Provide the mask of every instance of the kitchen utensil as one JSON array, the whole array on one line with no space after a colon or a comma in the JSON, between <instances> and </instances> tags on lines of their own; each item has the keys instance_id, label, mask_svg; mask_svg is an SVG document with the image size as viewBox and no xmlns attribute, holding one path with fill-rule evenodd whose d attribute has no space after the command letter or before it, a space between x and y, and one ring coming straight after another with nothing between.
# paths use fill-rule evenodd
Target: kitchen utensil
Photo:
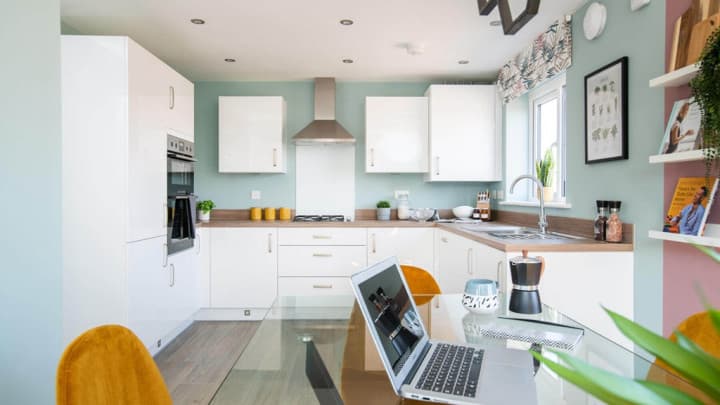
<instances>
[{"instance_id":1,"label":"kitchen utensil","mask_svg":"<svg viewBox=\"0 0 720 405\"><path fill-rule=\"evenodd\" d=\"M452 209L453 215L458 218L469 218L473 212L473 208L469 206L458 206Z\"/></svg>"},{"instance_id":2,"label":"kitchen utensil","mask_svg":"<svg viewBox=\"0 0 720 405\"><path fill-rule=\"evenodd\" d=\"M487 279L471 279L466 282L462 303L465 308L471 312L481 314L486 314L495 312L498 307L498 284L496 281Z\"/></svg>"},{"instance_id":3,"label":"kitchen utensil","mask_svg":"<svg viewBox=\"0 0 720 405\"><path fill-rule=\"evenodd\" d=\"M527 257L527 250L522 250L523 256L515 257L510 260L511 277L513 284L513 288L511 292L509 307L510 311L526 314L536 314L542 312L542 307L538 287L541 275L544 270L544 259L541 257Z\"/></svg>"}]
</instances>

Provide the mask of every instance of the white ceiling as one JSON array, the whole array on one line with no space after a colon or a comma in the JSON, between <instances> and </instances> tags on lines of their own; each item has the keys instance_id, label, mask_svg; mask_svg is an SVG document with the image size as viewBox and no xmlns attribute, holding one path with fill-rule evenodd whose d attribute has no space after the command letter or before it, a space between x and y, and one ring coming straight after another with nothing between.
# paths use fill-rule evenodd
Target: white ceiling
<instances>
[{"instance_id":1,"label":"white ceiling","mask_svg":"<svg viewBox=\"0 0 720 405\"><path fill-rule=\"evenodd\" d=\"M499 19L497 9L488 16L479 16L476 0L168 0L61 0L61 11L63 23L85 34L128 35L193 81L237 81L304 80L316 77L334 77L339 80L402 81L428 80L441 81L494 79L500 67L554 21L580 6L586 0L542 0L538 15L514 36L503 36L501 27L492 27L488 23ZM403 45L408 43L424 44L424 54L411 56ZM525 5L525 0L511 0L513 15L517 15ZM352 26L342 26L338 21L345 18L355 20ZM189 22L193 18L203 18L207 23L199 26ZM354 64L341 63L344 58L354 59ZM234 58L238 62L226 63L224 58ZM457 64L462 59L470 61L467 65Z\"/></svg>"}]
</instances>

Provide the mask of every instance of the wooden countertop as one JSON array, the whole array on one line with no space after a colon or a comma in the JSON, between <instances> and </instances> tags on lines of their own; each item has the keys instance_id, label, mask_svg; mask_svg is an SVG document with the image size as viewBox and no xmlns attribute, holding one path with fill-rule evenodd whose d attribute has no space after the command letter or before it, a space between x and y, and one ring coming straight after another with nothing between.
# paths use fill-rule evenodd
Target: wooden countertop
<instances>
[{"instance_id":1,"label":"wooden countertop","mask_svg":"<svg viewBox=\"0 0 720 405\"><path fill-rule=\"evenodd\" d=\"M493 237L483 232L476 232L463 229L464 224L448 223L422 222L399 220L382 221L374 220L359 220L351 222L314 222L268 221L232 220L219 219L200 223L199 227L215 228L238 227L304 228L396 228L420 228L435 227L478 242L499 250L507 252L518 252L522 250L540 251L573 252L589 251L598 252L626 252L633 251L633 243L609 243L596 241L589 238L553 240L506 240ZM491 223L496 226L511 225L506 223L495 222Z\"/></svg>"}]
</instances>

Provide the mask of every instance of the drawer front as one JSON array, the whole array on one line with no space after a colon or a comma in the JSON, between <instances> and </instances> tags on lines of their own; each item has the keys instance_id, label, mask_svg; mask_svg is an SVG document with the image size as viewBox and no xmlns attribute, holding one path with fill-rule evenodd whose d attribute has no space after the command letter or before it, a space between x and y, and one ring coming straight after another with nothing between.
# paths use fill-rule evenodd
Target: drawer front
<instances>
[{"instance_id":1,"label":"drawer front","mask_svg":"<svg viewBox=\"0 0 720 405\"><path fill-rule=\"evenodd\" d=\"M350 276L366 267L367 254L366 247L362 246L279 246L278 263L279 276L296 276L307 277L311 276L334 277Z\"/></svg>"},{"instance_id":2,"label":"drawer front","mask_svg":"<svg viewBox=\"0 0 720 405\"><path fill-rule=\"evenodd\" d=\"M346 277L279 277L278 284L279 296L335 296L353 296L350 278Z\"/></svg>"},{"instance_id":3,"label":"drawer front","mask_svg":"<svg viewBox=\"0 0 720 405\"><path fill-rule=\"evenodd\" d=\"M361 246L366 246L367 232L366 228L325 228L319 227L317 228L279 228L278 241L280 245L298 245L307 246L330 245Z\"/></svg>"}]
</instances>

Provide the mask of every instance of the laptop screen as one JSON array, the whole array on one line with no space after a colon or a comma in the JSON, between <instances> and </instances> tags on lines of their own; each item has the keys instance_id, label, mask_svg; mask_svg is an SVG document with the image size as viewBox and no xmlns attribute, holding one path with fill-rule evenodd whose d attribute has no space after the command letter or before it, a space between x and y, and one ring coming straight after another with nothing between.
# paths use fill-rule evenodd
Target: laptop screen
<instances>
[{"instance_id":1,"label":"laptop screen","mask_svg":"<svg viewBox=\"0 0 720 405\"><path fill-rule=\"evenodd\" d=\"M424 335L424 328L409 294L402 279L397 264L388 264L390 266L358 284L358 288L369 317L368 322L373 324L379 337L382 347L395 375L399 373L408 357L413 351Z\"/></svg>"}]
</instances>

